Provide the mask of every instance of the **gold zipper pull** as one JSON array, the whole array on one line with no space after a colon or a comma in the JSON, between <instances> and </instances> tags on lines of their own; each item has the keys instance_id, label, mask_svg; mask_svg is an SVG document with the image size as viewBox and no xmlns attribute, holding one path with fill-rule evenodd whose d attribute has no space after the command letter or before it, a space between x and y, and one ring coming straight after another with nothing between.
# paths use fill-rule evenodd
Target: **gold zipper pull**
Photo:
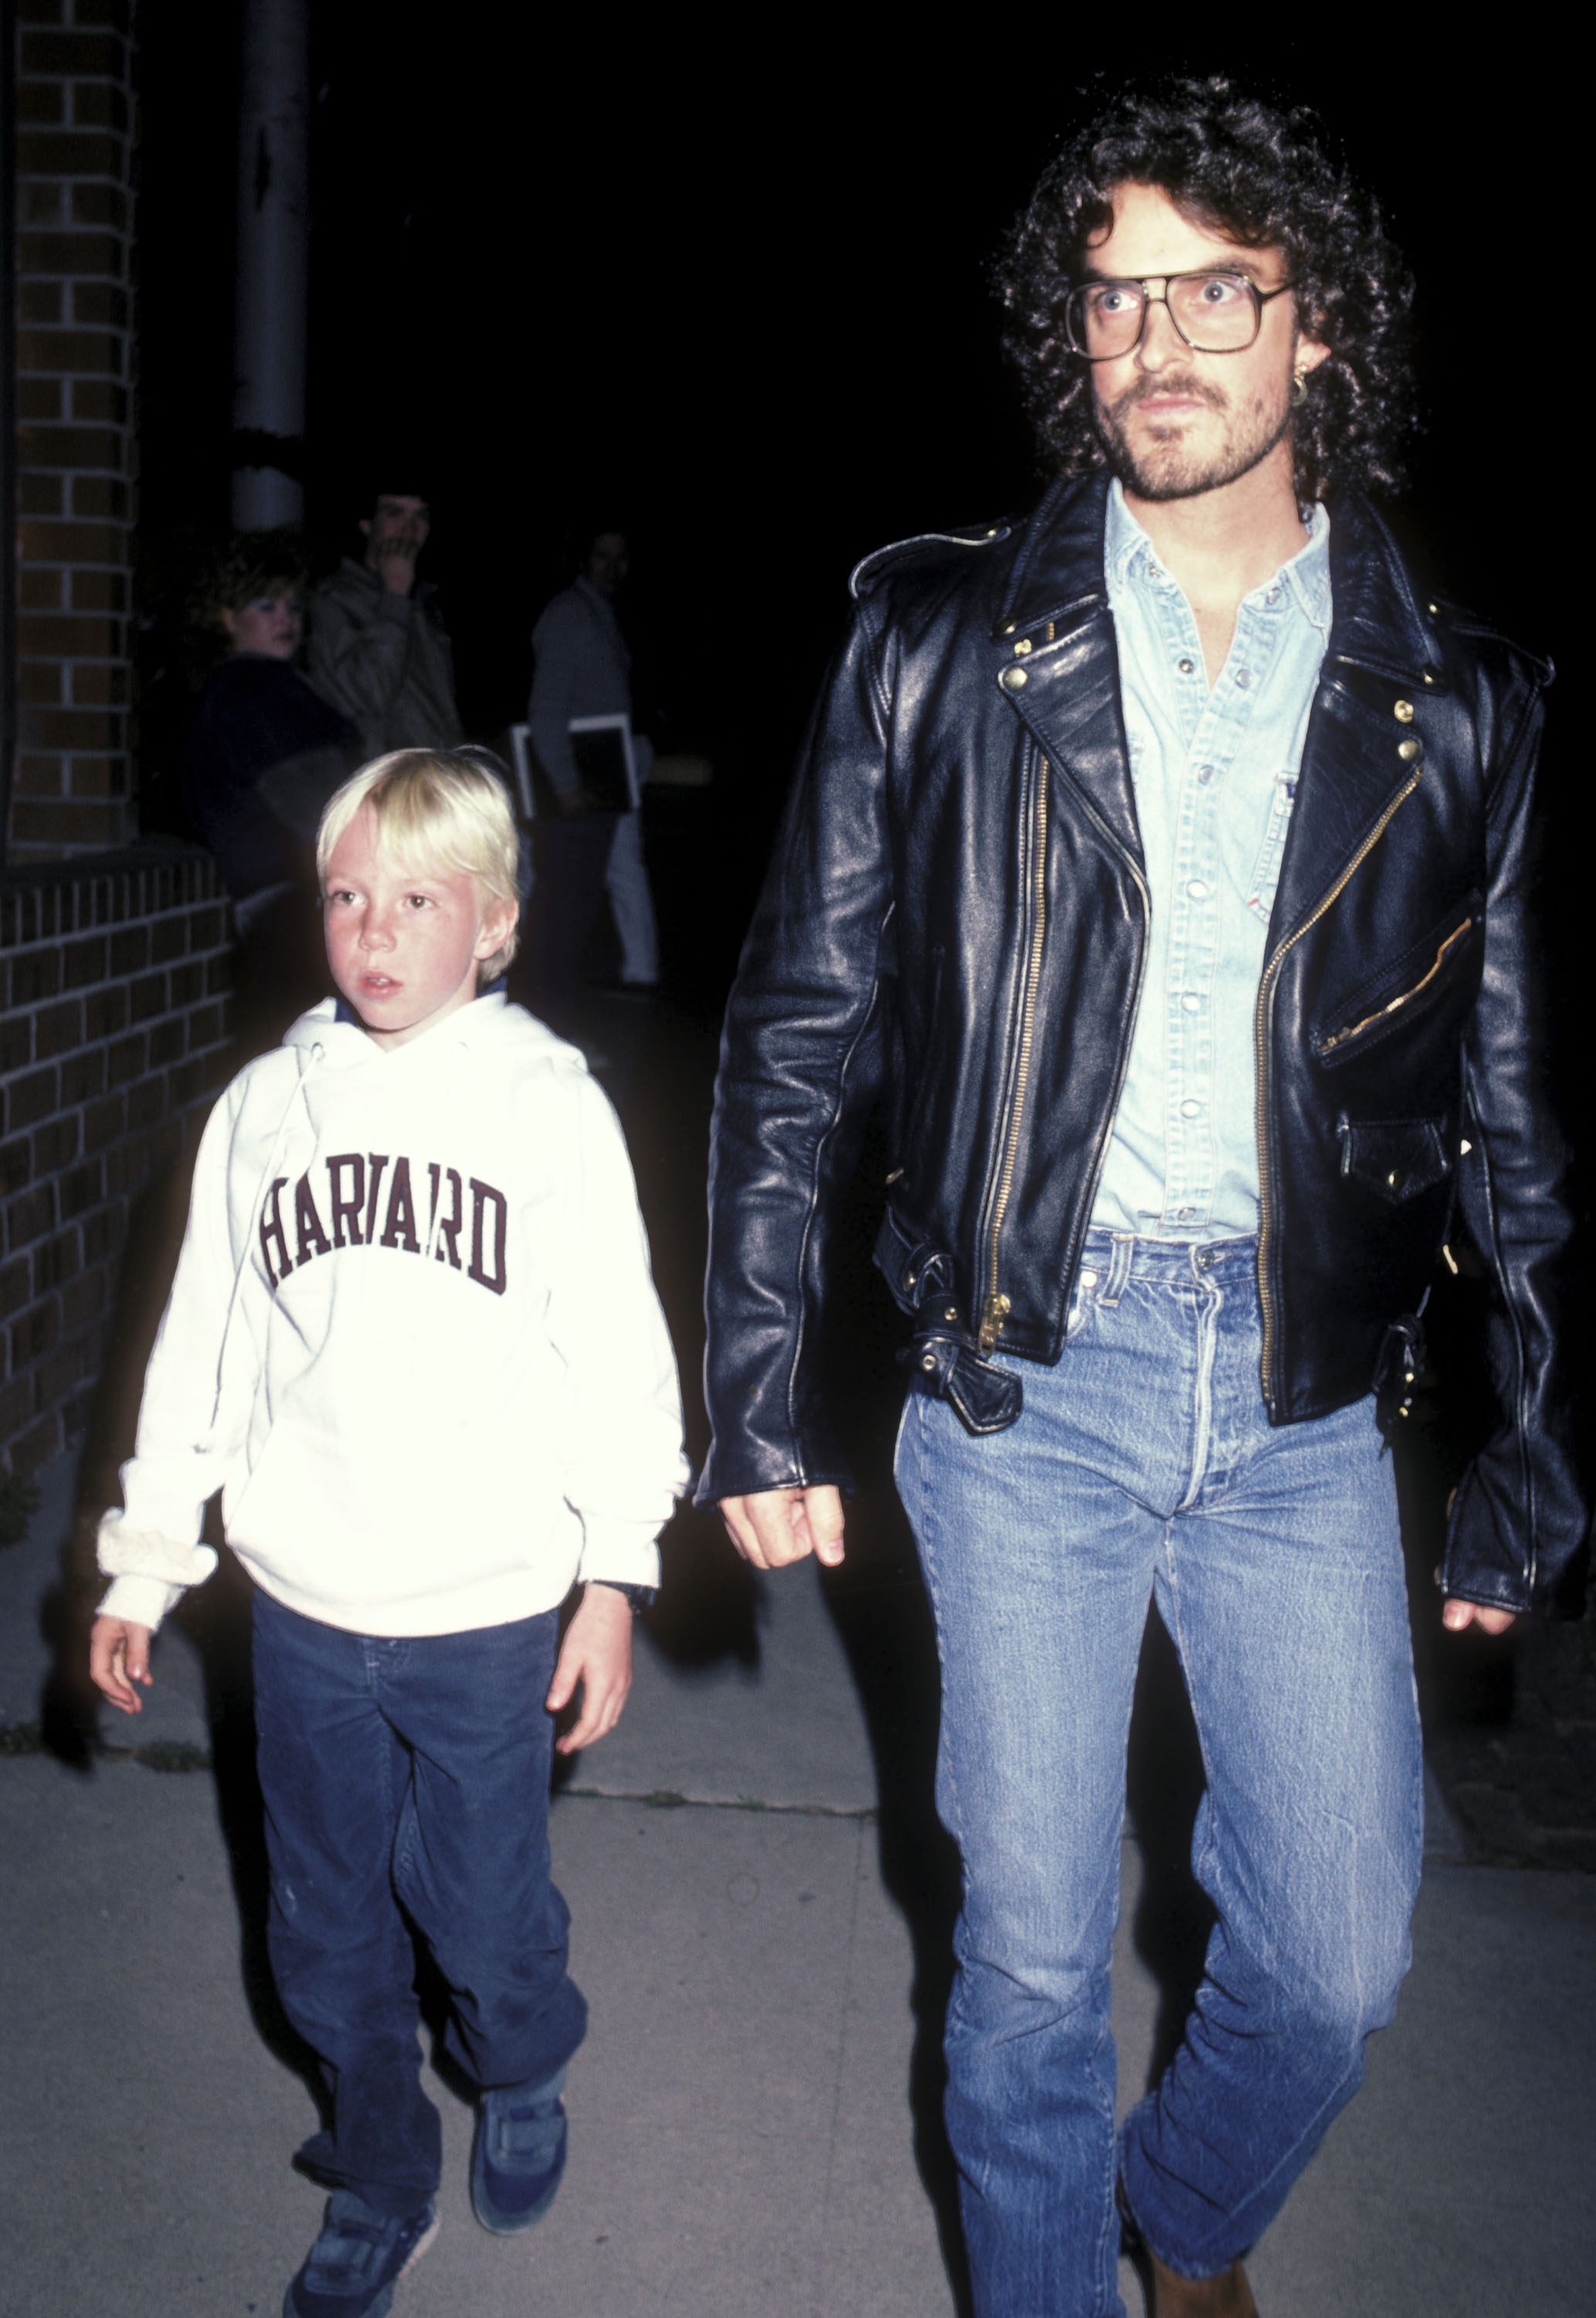
<instances>
[{"instance_id":1,"label":"gold zipper pull","mask_svg":"<svg viewBox=\"0 0 1596 2318\"><path fill-rule=\"evenodd\" d=\"M1010 1298L1005 1294L995 1292L987 1297L983 1305L978 1340L982 1352L990 1352L993 1348L1010 1309Z\"/></svg>"}]
</instances>

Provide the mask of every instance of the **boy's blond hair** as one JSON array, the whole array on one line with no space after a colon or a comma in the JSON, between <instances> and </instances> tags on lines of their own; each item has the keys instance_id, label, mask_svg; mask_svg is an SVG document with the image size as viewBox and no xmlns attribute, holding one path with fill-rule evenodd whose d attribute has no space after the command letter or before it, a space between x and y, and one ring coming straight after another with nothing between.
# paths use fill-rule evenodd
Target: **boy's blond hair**
<instances>
[{"instance_id":1,"label":"boy's blond hair","mask_svg":"<svg viewBox=\"0 0 1596 2318\"><path fill-rule=\"evenodd\" d=\"M328 861L339 840L363 806L370 805L376 822L379 844L407 869L418 872L435 865L473 877L490 898L519 910L519 834L504 783L483 765L445 750L413 748L390 752L366 764L335 793L325 809L318 831L316 853L318 879L325 892ZM504 945L479 966L479 984L491 981L507 970L518 946L518 930L513 925Z\"/></svg>"}]
</instances>

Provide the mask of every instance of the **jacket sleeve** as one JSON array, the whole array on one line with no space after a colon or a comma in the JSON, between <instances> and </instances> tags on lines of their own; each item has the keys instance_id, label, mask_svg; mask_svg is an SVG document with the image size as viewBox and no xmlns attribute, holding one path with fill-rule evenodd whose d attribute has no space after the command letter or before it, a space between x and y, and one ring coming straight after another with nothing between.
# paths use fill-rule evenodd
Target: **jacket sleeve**
<instances>
[{"instance_id":1,"label":"jacket sleeve","mask_svg":"<svg viewBox=\"0 0 1596 2318\"><path fill-rule=\"evenodd\" d=\"M1590 1507L1577 1433L1565 1307L1573 1226L1567 1146L1548 1098L1545 993L1534 947L1533 804L1544 714L1544 684L1531 685L1516 729L1503 735L1501 768L1488 797L1486 944L1482 984L1466 1052L1466 1110L1470 1149L1461 1162L1459 1190L1465 1222L1493 1280L1486 1351L1498 1407L1497 1425L1463 1477L1452 1507L1440 1578L1445 1593L1485 1605L1575 1618L1583 1613Z\"/></svg>"},{"instance_id":2,"label":"jacket sleeve","mask_svg":"<svg viewBox=\"0 0 1596 2318\"><path fill-rule=\"evenodd\" d=\"M321 696L363 729L380 727L390 714L405 682L415 624L426 616L415 596L399 596L384 589L368 603L347 593L336 576L317 591L312 606L307 667L310 681Z\"/></svg>"},{"instance_id":3,"label":"jacket sleeve","mask_svg":"<svg viewBox=\"0 0 1596 2318\"><path fill-rule=\"evenodd\" d=\"M98 1565L113 1580L100 1612L156 1628L189 1587L211 1576L217 1554L199 1541L206 1504L224 1482L241 1446L248 1398L241 1371L252 1367L247 1330L230 1330L238 1280L228 1217L227 1172L236 1107L225 1095L211 1113L196 1163L188 1219L175 1279L147 1371L133 1457L120 1469L124 1505L102 1517L97 1539Z\"/></svg>"},{"instance_id":4,"label":"jacket sleeve","mask_svg":"<svg viewBox=\"0 0 1596 2318\"><path fill-rule=\"evenodd\" d=\"M601 1090L583 1075L574 1080L562 1199L546 1252L549 1333L565 1364L566 1383L560 1421L563 1495L582 1520L584 1539L578 1577L650 1587L660 1582L657 1541L690 1476L684 1451L681 1400L674 1356L650 1272L648 1244L625 1146L615 1117Z\"/></svg>"},{"instance_id":5,"label":"jacket sleeve","mask_svg":"<svg viewBox=\"0 0 1596 2318\"><path fill-rule=\"evenodd\" d=\"M867 598L822 691L726 1015L712 1134L705 1388L714 1440L697 1493L699 1503L785 1486L851 1481L821 1399L816 1362L831 1208L856 1165L865 1121L881 1082L890 982L883 970L892 907L886 805L888 702Z\"/></svg>"}]
</instances>

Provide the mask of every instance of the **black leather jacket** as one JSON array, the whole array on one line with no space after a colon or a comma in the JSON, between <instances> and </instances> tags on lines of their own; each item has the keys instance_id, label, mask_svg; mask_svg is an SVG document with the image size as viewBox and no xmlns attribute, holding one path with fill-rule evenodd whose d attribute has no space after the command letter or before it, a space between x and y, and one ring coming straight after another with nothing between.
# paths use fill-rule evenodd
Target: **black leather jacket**
<instances>
[{"instance_id":1,"label":"black leather jacket","mask_svg":"<svg viewBox=\"0 0 1596 2318\"><path fill-rule=\"evenodd\" d=\"M870 558L855 575L856 620L822 695L726 1020L712 1162L707 1391L715 1439L699 1497L847 1478L820 1397L813 1355L832 1192L854 1168L864 1119L878 1092L889 1107L890 1208L875 1255L900 1304L917 1319L914 1377L979 1431L1014 1422L1023 1393L991 1350L1054 1363L1126 1065L1150 919L1103 568L1105 480L1055 486L1027 522L913 540ZM1549 669L1464 614L1419 599L1390 535L1366 504L1331 507L1332 633L1312 711L1255 1015L1264 1399L1277 1424L1323 1415L1403 1376L1412 1362L1426 1284L1458 1215L1496 1283L1490 1349L1500 1419L1457 1494L1444 1569L1447 1590L1484 1604L1580 1614L1587 1516L1557 1334L1568 1231L1565 1146L1542 1094L1536 975L1525 945L1531 795Z\"/></svg>"}]
</instances>

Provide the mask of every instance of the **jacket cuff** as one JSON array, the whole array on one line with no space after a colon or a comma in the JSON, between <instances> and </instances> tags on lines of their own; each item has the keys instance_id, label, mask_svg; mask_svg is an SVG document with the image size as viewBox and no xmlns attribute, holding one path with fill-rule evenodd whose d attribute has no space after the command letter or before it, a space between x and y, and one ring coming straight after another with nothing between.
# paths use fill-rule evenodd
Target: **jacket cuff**
<instances>
[{"instance_id":1,"label":"jacket cuff","mask_svg":"<svg viewBox=\"0 0 1596 2318\"><path fill-rule=\"evenodd\" d=\"M180 1600L185 1588L151 1577L125 1575L117 1577L98 1608L97 1615L120 1619L146 1627L153 1632Z\"/></svg>"},{"instance_id":2,"label":"jacket cuff","mask_svg":"<svg viewBox=\"0 0 1596 2318\"><path fill-rule=\"evenodd\" d=\"M757 1443L751 1445L730 1442L724 1445L713 1442L691 1501L697 1508L709 1508L727 1497L816 1486L836 1486L847 1496L855 1494L854 1476L840 1455L819 1456L807 1467L787 1453Z\"/></svg>"},{"instance_id":3,"label":"jacket cuff","mask_svg":"<svg viewBox=\"0 0 1596 2318\"><path fill-rule=\"evenodd\" d=\"M1511 1460L1498 1460L1489 1447L1466 1471L1455 1493L1439 1576L1443 1595L1514 1613L1569 1614L1536 1566L1529 1545L1529 1516Z\"/></svg>"}]
</instances>

